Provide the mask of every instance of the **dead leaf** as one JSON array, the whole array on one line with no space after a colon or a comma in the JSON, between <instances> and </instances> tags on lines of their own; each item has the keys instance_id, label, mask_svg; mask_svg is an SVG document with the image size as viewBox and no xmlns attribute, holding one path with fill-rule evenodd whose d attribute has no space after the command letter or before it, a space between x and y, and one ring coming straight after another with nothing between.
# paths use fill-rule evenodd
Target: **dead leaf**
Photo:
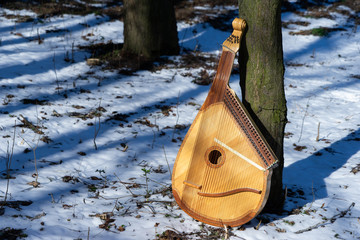
<instances>
[{"instance_id":1,"label":"dead leaf","mask_svg":"<svg viewBox=\"0 0 360 240\"><path fill-rule=\"evenodd\" d=\"M38 214L33 217L29 217L28 215L28 218L32 221L38 219L39 219L44 216L46 216L46 214L47 213L43 212L39 214Z\"/></svg>"},{"instance_id":2,"label":"dead leaf","mask_svg":"<svg viewBox=\"0 0 360 240\"><path fill-rule=\"evenodd\" d=\"M110 223L115 222L115 219L114 219L109 218L105 220L105 223L99 225L99 228L105 229L106 230L110 229Z\"/></svg>"},{"instance_id":3,"label":"dead leaf","mask_svg":"<svg viewBox=\"0 0 360 240\"><path fill-rule=\"evenodd\" d=\"M123 226L120 226L116 229L121 232L125 231L125 227L122 225Z\"/></svg>"},{"instance_id":4,"label":"dead leaf","mask_svg":"<svg viewBox=\"0 0 360 240\"><path fill-rule=\"evenodd\" d=\"M95 176L91 176L90 179L93 180L102 180L102 179Z\"/></svg>"},{"instance_id":5,"label":"dead leaf","mask_svg":"<svg viewBox=\"0 0 360 240\"><path fill-rule=\"evenodd\" d=\"M276 228L275 230L280 233L286 233L286 230L284 229Z\"/></svg>"},{"instance_id":6,"label":"dead leaf","mask_svg":"<svg viewBox=\"0 0 360 240\"><path fill-rule=\"evenodd\" d=\"M101 63L100 59L96 58L90 58L86 60L86 61L89 66L96 66L101 65Z\"/></svg>"},{"instance_id":7,"label":"dead leaf","mask_svg":"<svg viewBox=\"0 0 360 240\"><path fill-rule=\"evenodd\" d=\"M26 184L31 185L36 188L40 185L40 183L36 181L31 181L33 182L29 182Z\"/></svg>"}]
</instances>

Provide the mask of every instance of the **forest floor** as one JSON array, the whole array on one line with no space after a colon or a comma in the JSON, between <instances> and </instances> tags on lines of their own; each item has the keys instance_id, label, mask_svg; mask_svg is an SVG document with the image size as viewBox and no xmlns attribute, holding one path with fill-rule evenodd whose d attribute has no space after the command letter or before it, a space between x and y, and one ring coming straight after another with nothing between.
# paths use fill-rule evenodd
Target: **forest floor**
<instances>
[{"instance_id":1,"label":"forest floor","mask_svg":"<svg viewBox=\"0 0 360 240\"><path fill-rule=\"evenodd\" d=\"M261 239L360 239L360 143L360 30L360 0L332 1L284 1L282 17L285 67L285 86L288 111L284 151L285 155L284 182L287 193L283 212L279 214L262 213L243 226L227 229L213 227L194 220L178 207L171 193L171 172L179 147L207 94L216 70L222 43L231 33L231 22L238 14L237 1L175 1L179 41L181 52L178 56L164 57L155 62L130 61L120 54L123 41L122 4L117 1L94 1L37 1L0 1L0 239ZM240 96L239 77L236 58L230 81L231 88Z\"/></svg>"}]
</instances>

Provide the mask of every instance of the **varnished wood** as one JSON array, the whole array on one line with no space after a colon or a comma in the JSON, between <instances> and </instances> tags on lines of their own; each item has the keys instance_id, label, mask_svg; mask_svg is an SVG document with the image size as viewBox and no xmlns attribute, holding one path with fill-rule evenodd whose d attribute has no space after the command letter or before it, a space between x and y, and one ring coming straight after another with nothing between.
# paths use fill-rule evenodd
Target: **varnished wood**
<instances>
[{"instance_id":1,"label":"varnished wood","mask_svg":"<svg viewBox=\"0 0 360 240\"><path fill-rule=\"evenodd\" d=\"M188 186L191 187L195 188L200 190L202 187L202 186L188 181L184 181L183 183Z\"/></svg>"},{"instance_id":2,"label":"varnished wood","mask_svg":"<svg viewBox=\"0 0 360 240\"><path fill-rule=\"evenodd\" d=\"M231 190L226 192L216 193L212 193L198 192L198 195L206 197L223 197L239 193L244 192L250 192L258 194L261 194L261 190L254 189L250 188L239 188L237 189Z\"/></svg>"},{"instance_id":3,"label":"varnished wood","mask_svg":"<svg viewBox=\"0 0 360 240\"><path fill-rule=\"evenodd\" d=\"M244 20L236 19L233 23L234 30L232 34L223 44L223 50L215 78L205 101L190 128L181 146L175 162L172 178L173 195L181 208L191 216L205 223L217 226L238 226L247 222L257 215L263 207L268 196L272 169L277 161L274 155L244 108L228 84L235 55L240 46L240 41L245 25Z\"/></svg>"},{"instance_id":4,"label":"varnished wood","mask_svg":"<svg viewBox=\"0 0 360 240\"><path fill-rule=\"evenodd\" d=\"M207 97L204 103L201 108L201 110L205 109L212 104L219 102L221 102L224 100L225 92L231 72L235 55L235 53L227 50L225 50L222 54L220 59L219 64L216 75Z\"/></svg>"},{"instance_id":5,"label":"varnished wood","mask_svg":"<svg viewBox=\"0 0 360 240\"><path fill-rule=\"evenodd\" d=\"M228 84L229 78L231 74L233 63L235 56L236 52L239 50L240 46L241 37L246 26L246 24L244 20L237 18L233 21L232 25L234 29L233 33L224 41L223 46L223 52L221 56L216 74L214 80L207 97L203 105L202 104L202 109L207 107L214 103L223 101L225 90Z\"/></svg>"}]
</instances>

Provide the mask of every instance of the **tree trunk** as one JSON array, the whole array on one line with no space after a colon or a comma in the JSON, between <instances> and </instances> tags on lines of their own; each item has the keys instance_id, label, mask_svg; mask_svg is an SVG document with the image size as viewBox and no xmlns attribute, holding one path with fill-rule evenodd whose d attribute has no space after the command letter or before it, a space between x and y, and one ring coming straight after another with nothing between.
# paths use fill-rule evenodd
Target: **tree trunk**
<instances>
[{"instance_id":1,"label":"tree trunk","mask_svg":"<svg viewBox=\"0 0 360 240\"><path fill-rule=\"evenodd\" d=\"M271 181L270 194L267 203L265 207L265 211L277 212L281 210L284 200L284 193L282 183L282 174L284 161L283 152L284 129L287 120L286 117L287 110L284 89L284 71L282 41L281 24L281 0L239 0L239 16L247 22L247 30L241 45L239 60L240 68L240 84L242 91L242 101L275 153L279 160L279 165L274 170Z\"/></svg>"},{"instance_id":2,"label":"tree trunk","mask_svg":"<svg viewBox=\"0 0 360 240\"><path fill-rule=\"evenodd\" d=\"M179 48L177 30L174 8L172 0L124 0L125 13L124 20L124 51L130 53L145 57L149 59L153 59L162 55L174 55L179 53Z\"/></svg>"}]
</instances>

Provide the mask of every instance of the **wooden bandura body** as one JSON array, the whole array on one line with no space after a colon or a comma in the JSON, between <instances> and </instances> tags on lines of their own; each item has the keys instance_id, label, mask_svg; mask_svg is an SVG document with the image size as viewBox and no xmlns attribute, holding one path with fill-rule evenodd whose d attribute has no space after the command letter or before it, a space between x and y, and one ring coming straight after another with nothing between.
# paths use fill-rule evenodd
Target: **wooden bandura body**
<instances>
[{"instance_id":1,"label":"wooden bandura body","mask_svg":"<svg viewBox=\"0 0 360 240\"><path fill-rule=\"evenodd\" d=\"M180 207L187 213L194 218L205 223L220 227L227 226L239 226L249 221L257 215L265 205L269 192L272 169L276 164L277 159L249 116L242 104L228 84L235 55L240 46L240 41L245 25L245 21L237 18L233 22L234 33L223 43L223 50L216 75L207 97L199 112L191 126L181 146L175 162L172 178L172 184L173 194Z\"/></svg>"}]
</instances>

